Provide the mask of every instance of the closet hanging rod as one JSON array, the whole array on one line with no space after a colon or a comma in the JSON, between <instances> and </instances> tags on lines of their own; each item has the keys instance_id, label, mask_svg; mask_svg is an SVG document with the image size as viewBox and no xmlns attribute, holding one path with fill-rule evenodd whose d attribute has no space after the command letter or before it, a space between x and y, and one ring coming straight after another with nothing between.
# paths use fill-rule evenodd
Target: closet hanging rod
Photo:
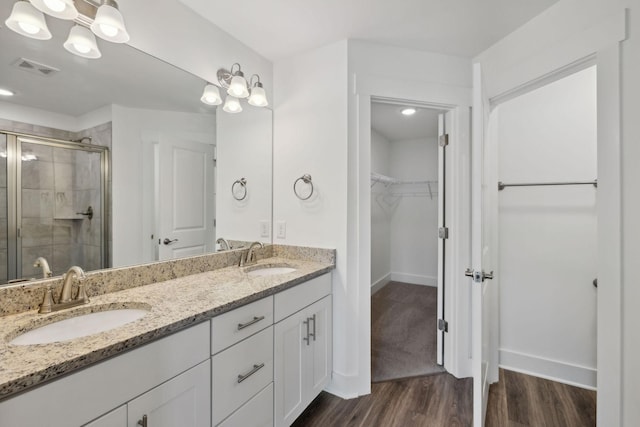
<instances>
[{"instance_id":1,"label":"closet hanging rod","mask_svg":"<svg viewBox=\"0 0 640 427\"><path fill-rule=\"evenodd\" d=\"M541 186L553 186L576 185L592 185L597 188L597 179L592 181L586 181L564 182L557 182L535 183L508 183L498 182L498 190L501 191L507 187L518 187Z\"/></svg>"}]
</instances>

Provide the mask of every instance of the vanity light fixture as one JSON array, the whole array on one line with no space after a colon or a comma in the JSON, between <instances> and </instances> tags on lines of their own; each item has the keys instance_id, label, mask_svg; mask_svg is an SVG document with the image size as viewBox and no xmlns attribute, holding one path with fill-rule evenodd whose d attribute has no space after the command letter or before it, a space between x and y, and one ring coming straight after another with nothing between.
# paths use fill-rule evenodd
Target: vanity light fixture
<instances>
[{"instance_id":1,"label":"vanity light fixture","mask_svg":"<svg viewBox=\"0 0 640 427\"><path fill-rule=\"evenodd\" d=\"M253 106L260 107L264 107L268 105L266 93L260 80L259 75L255 74L251 77L251 84L248 85L241 68L240 64L234 63L230 70L220 69L216 72L221 88L227 89L227 96L222 110L229 113L238 113L242 111L241 99L248 98L247 102ZM200 99L204 102L205 96ZM252 86L249 92L248 86ZM213 106L218 104L209 104Z\"/></svg>"},{"instance_id":2,"label":"vanity light fixture","mask_svg":"<svg viewBox=\"0 0 640 427\"><path fill-rule=\"evenodd\" d=\"M220 105L222 102L218 87L212 84L207 84L204 89L203 94L200 101L208 105Z\"/></svg>"},{"instance_id":3,"label":"vanity light fixture","mask_svg":"<svg viewBox=\"0 0 640 427\"><path fill-rule=\"evenodd\" d=\"M239 99L232 96L227 96L223 107L223 111L234 114L235 113L239 113L243 110L241 105Z\"/></svg>"},{"instance_id":4,"label":"vanity light fixture","mask_svg":"<svg viewBox=\"0 0 640 427\"><path fill-rule=\"evenodd\" d=\"M53 17L66 20L73 20L77 18L79 14L76 8L73 0L31 0L31 4L37 9L42 12Z\"/></svg>"},{"instance_id":5,"label":"vanity light fixture","mask_svg":"<svg viewBox=\"0 0 640 427\"><path fill-rule=\"evenodd\" d=\"M48 40L53 37L47 26L43 13L35 8L32 4L24 0L19 0L14 5L11 13L5 22L8 28L21 35L38 40Z\"/></svg>"},{"instance_id":6,"label":"vanity light fixture","mask_svg":"<svg viewBox=\"0 0 640 427\"><path fill-rule=\"evenodd\" d=\"M68 51L79 56L90 59L96 59L101 57L101 53L98 48L94 34L87 28L78 24L71 28L69 35L63 46Z\"/></svg>"},{"instance_id":7,"label":"vanity light fixture","mask_svg":"<svg viewBox=\"0 0 640 427\"><path fill-rule=\"evenodd\" d=\"M261 82L260 81L260 77L255 73L251 78L251 82L253 82L253 78L256 77L256 82L251 84L251 91L248 100L248 104L258 107L264 107L268 105L268 102L266 97L266 93Z\"/></svg>"},{"instance_id":8,"label":"vanity light fixture","mask_svg":"<svg viewBox=\"0 0 640 427\"><path fill-rule=\"evenodd\" d=\"M2 88L0 88L0 96L8 96L6 97L12 96L15 94L14 92L8 89Z\"/></svg>"},{"instance_id":9,"label":"vanity light fixture","mask_svg":"<svg viewBox=\"0 0 640 427\"><path fill-rule=\"evenodd\" d=\"M44 14L54 17L67 20L73 20L77 23L71 30L67 40L64 44L65 49L74 54L86 58L95 59L101 56L94 34L103 39L115 43L127 43L130 38L125 26L123 17L119 10L116 0L83 0L87 7L91 8L89 16L79 13L75 3L81 0L18 0L14 5L10 16L5 22L8 28L24 36L41 40L47 40L53 37L47 26ZM95 9L95 18L92 16Z\"/></svg>"},{"instance_id":10,"label":"vanity light fixture","mask_svg":"<svg viewBox=\"0 0 640 427\"><path fill-rule=\"evenodd\" d=\"M408 107L401 110L401 114L408 116L414 115L417 111L416 109L411 107Z\"/></svg>"},{"instance_id":11,"label":"vanity light fixture","mask_svg":"<svg viewBox=\"0 0 640 427\"><path fill-rule=\"evenodd\" d=\"M114 0L102 0L96 14L95 19L91 25L90 28L94 34L103 39L115 43L125 43L129 41L130 37L125 26L123 17L118 8L118 3Z\"/></svg>"}]
</instances>

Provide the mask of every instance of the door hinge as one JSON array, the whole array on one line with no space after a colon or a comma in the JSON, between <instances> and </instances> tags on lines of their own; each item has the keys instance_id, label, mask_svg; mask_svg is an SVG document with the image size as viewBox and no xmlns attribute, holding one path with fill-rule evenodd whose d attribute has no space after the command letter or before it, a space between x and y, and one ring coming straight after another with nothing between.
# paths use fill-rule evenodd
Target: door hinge
<instances>
[{"instance_id":1,"label":"door hinge","mask_svg":"<svg viewBox=\"0 0 640 427\"><path fill-rule=\"evenodd\" d=\"M448 332L448 322L443 319L438 319L438 330L441 331Z\"/></svg>"},{"instance_id":2,"label":"door hinge","mask_svg":"<svg viewBox=\"0 0 640 427\"><path fill-rule=\"evenodd\" d=\"M448 134L444 134L439 136L439 145L442 147L446 147L449 143L449 136Z\"/></svg>"},{"instance_id":3,"label":"door hinge","mask_svg":"<svg viewBox=\"0 0 640 427\"><path fill-rule=\"evenodd\" d=\"M441 239L448 239L449 237L449 231L448 227L440 227L438 230L438 237Z\"/></svg>"}]
</instances>

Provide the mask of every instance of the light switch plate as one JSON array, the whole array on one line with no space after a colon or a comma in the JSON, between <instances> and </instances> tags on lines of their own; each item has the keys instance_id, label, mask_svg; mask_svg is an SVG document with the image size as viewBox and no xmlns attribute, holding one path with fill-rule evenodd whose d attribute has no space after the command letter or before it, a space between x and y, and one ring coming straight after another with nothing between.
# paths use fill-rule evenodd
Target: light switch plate
<instances>
[{"instance_id":1,"label":"light switch plate","mask_svg":"<svg viewBox=\"0 0 640 427\"><path fill-rule=\"evenodd\" d=\"M285 239L286 237L286 222L284 221L278 221L277 224L277 238L281 239Z\"/></svg>"},{"instance_id":2,"label":"light switch plate","mask_svg":"<svg viewBox=\"0 0 640 427\"><path fill-rule=\"evenodd\" d=\"M270 234L270 230L269 221L265 220L262 220L259 222L260 226L260 233L261 237L269 238Z\"/></svg>"}]
</instances>

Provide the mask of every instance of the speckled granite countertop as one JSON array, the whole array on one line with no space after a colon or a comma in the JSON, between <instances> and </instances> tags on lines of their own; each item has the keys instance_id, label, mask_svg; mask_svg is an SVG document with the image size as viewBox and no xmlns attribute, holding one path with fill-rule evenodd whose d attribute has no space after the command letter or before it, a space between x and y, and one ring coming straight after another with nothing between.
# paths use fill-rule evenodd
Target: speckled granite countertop
<instances>
[{"instance_id":1,"label":"speckled granite countertop","mask_svg":"<svg viewBox=\"0 0 640 427\"><path fill-rule=\"evenodd\" d=\"M115 355L123 351L145 344L243 305L281 291L328 272L334 268L334 264L275 257L261 260L258 264L286 265L296 268L294 272L280 275L257 277L248 276L247 271L256 267L229 267L92 297L89 304L59 312L43 315L34 310L0 318L0 400L4 399L47 381ZM79 314L101 311L113 308L145 308L150 311L143 318L112 330L63 342L22 346L10 345L9 341L21 333L52 322Z\"/></svg>"}]
</instances>

